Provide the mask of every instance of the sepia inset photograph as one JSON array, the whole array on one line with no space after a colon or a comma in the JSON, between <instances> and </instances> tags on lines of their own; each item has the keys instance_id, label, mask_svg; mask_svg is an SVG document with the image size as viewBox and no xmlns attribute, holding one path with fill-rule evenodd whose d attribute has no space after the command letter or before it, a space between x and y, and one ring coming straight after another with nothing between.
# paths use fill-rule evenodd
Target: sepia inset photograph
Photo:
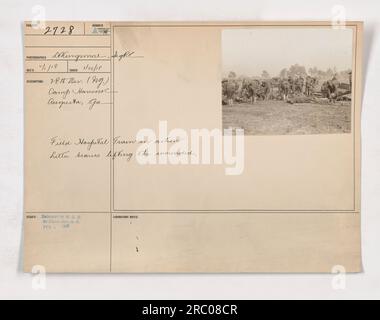
<instances>
[{"instance_id":1,"label":"sepia inset photograph","mask_svg":"<svg viewBox=\"0 0 380 320\"><path fill-rule=\"evenodd\" d=\"M351 28L341 29L309 27L287 28L276 27L271 28L225 29L222 33L223 77L222 84L223 129L244 129L246 135L295 135L318 134L342 134L351 132L352 104L353 32Z\"/></svg>"}]
</instances>

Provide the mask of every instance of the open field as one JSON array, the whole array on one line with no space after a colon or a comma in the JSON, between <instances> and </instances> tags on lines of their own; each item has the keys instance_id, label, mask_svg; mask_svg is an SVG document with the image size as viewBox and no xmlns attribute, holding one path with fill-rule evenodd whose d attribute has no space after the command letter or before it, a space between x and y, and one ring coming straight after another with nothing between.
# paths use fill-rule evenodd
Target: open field
<instances>
[{"instance_id":1,"label":"open field","mask_svg":"<svg viewBox=\"0 0 380 320\"><path fill-rule=\"evenodd\" d=\"M327 104L323 105L310 103L295 104L291 105L282 101L258 101L254 105L248 104L236 104L232 106L223 106L223 129L234 128L240 128L244 129L246 135L290 135L313 134L326 134L351 133L351 104L347 103L343 105L339 103L333 105Z\"/></svg>"}]
</instances>

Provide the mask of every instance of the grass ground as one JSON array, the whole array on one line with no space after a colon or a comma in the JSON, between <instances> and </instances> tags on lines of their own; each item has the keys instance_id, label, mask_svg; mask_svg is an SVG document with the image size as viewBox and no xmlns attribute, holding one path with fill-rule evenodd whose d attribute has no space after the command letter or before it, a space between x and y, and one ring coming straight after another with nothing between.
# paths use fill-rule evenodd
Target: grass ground
<instances>
[{"instance_id":1,"label":"grass ground","mask_svg":"<svg viewBox=\"0 0 380 320\"><path fill-rule=\"evenodd\" d=\"M246 135L279 135L320 134L351 133L351 103L330 105L328 104L324 105L308 103L298 104L291 105L282 101L258 101L254 105L246 104L238 104L231 106L223 106L223 125L224 129L233 128L240 128L244 129Z\"/></svg>"}]
</instances>

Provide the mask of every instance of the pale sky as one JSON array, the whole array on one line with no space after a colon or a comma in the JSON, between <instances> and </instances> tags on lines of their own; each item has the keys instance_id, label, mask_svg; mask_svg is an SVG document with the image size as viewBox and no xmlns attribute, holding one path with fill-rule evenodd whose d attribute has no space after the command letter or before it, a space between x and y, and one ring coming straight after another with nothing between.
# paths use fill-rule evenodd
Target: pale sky
<instances>
[{"instance_id":1,"label":"pale sky","mask_svg":"<svg viewBox=\"0 0 380 320\"><path fill-rule=\"evenodd\" d=\"M263 70L269 71L270 76L278 76L281 70L295 64L303 65L308 69L315 66L319 69L324 70L336 67L338 71L352 69L353 43L353 33L352 29L338 30L326 28L255 28L253 29L231 29L223 30L222 35L223 67L223 75L226 76L231 71L235 71L238 75L253 76L261 76Z\"/></svg>"}]
</instances>

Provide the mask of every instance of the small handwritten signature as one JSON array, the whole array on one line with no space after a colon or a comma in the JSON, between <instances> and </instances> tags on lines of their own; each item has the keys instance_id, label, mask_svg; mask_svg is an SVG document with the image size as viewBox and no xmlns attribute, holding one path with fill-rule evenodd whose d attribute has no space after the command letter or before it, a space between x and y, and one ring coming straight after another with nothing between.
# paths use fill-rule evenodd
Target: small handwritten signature
<instances>
[{"instance_id":1,"label":"small handwritten signature","mask_svg":"<svg viewBox=\"0 0 380 320\"><path fill-rule=\"evenodd\" d=\"M112 56L112 58L119 60L117 61L122 61L123 59L132 58L143 58L145 57L141 55L137 55L135 51L128 50L122 51L124 52L119 52L117 49Z\"/></svg>"}]
</instances>

